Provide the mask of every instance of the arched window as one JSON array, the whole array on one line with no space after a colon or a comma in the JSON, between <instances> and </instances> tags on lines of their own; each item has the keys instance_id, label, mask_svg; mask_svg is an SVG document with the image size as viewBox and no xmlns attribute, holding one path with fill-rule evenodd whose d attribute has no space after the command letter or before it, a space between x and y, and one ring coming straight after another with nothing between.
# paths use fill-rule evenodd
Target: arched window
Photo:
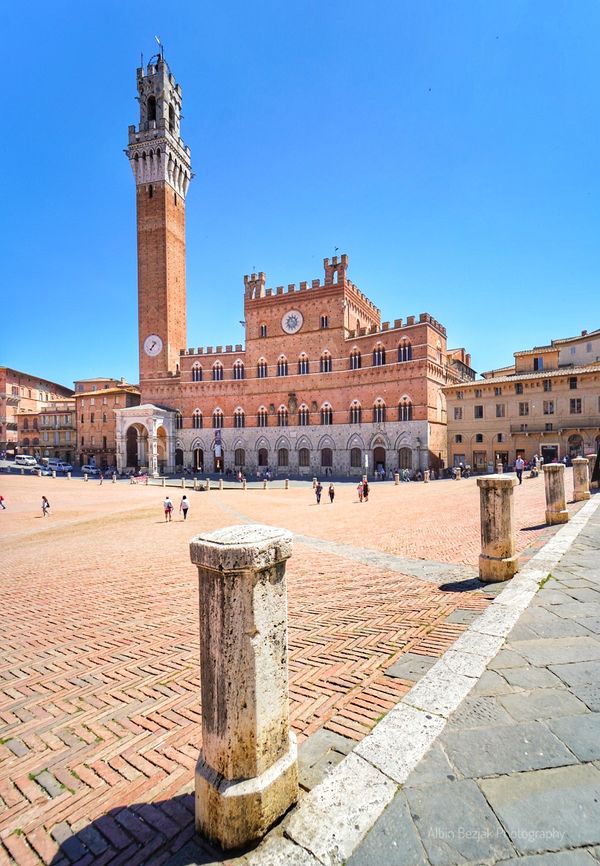
<instances>
[{"instance_id":1,"label":"arched window","mask_svg":"<svg viewBox=\"0 0 600 866\"><path fill-rule=\"evenodd\" d=\"M257 374L258 378L267 378L267 362L263 359L259 359L257 366Z\"/></svg>"},{"instance_id":2,"label":"arched window","mask_svg":"<svg viewBox=\"0 0 600 866\"><path fill-rule=\"evenodd\" d=\"M258 467L268 467L268 450L265 448L260 448L258 452Z\"/></svg>"},{"instance_id":3,"label":"arched window","mask_svg":"<svg viewBox=\"0 0 600 866\"><path fill-rule=\"evenodd\" d=\"M350 369L361 369L361 354L359 350L355 349L350 353Z\"/></svg>"},{"instance_id":4,"label":"arched window","mask_svg":"<svg viewBox=\"0 0 600 866\"><path fill-rule=\"evenodd\" d=\"M278 451L278 467L288 467L289 463L289 453L287 448L280 448Z\"/></svg>"},{"instance_id":5,"label":"arched window","mask_svg":"<svg viewBox=\"0 0 600 866\"><path fill-rule=\"evenodd\" d=\"M328 426L333 424L333 411L331 405L325 402L321 408L320 412L321 424L322 425Z\"/></svg>"},{"instance_id":6,"label":"arched window","mask_svg":"<svg viewBox=\"0 0 600 866\"><path fill-rule=\"evenodd\" d=\"M378 366L386 364L386 353L385 348L382 344L378 344L373 351L373 366Z\"/></svg>"},{"instance_id":7,"label":"arched window","mask_svg":"<svg viewBox=\"0 0 600 866\"><path fill-rule=\"evenodd\" d=\"M320 318L320 329L324 329L328 328L328 316L326 315L321 315Z\"/></svg>"},{"instance_id":8,"label":"arched window","mask_svg":"<svg viewBox=\"0 0 600 866\"><path fill-rule=\"evenodd\" d=\"M475 436L475 441L478 445L479 444L483 443L483 434L479 433L478 432Z\"/></svg>"},{"instance_id":9,"label":"arched window","mask_svg":"<svg viewBox=\"0 0 600 866\"><path fill-rule=\"evenodd\" d=\"M268 427L268 414L266 408L261 406L258 411L257 416L257 427Z\"/></svg>"},{"instance_id":10,"label":"arched window","mask_svg":"<svg viewBox=\"0 0 600 866\"><path fill-rule=\"evenodd\" d=\"M245 466L245 450L242 448L237 448L234 452L234 465L241 468Z\"/></svg>"},{"instance_id":11,"label":"arched window","mask_svg":"<svg viewBox=\"0 0 600 866\"><path fill-rule=\"evenodd\" d=\"M192 416L193 428L198 429L202 428L203 424L203 417L200 409L196 408L194 411Z\"/></svg>"},{"instance_id":12,"label":"arched window","mask_svg":"<svg viewBox=\"0 0 600 866\"><path fill-rule=\"evenodd\" d=\"M309 410L306 404L302 404L299 409L298 414L298 420L299 426L309 426Z\"/></svg>"},{"instance_id":13,"label":"arched window","mask_svg":"<svg viewBox=\"0 0 600 866\"><path fill-rule=\"evenodd\" d=\"M154 95L149 95L147 102L147 119L149 122L156 121L156 99Z\"/></svg>"},{"instance_id":14,"label":"arched window","mask_svg":"<svg viewBox=\"0 0 600 866\"><path fill-rule=\"evenodd\" d=\"M288 426L289 418L288 411L286 407L282 405L279 408L277 412L277 420L278 426L283 427Z\"/></svg>"},{"instance_id":15,"label":"arched window","mask_svg":"<svg viewBox=\"0 0 600 866\"><path fill-rule=\"evenodd\" d=\"M405 469L412 470L413 466L412 456L412 452L410 448L405 447L398 450L398 464L400 469Z\"/></svg>"},{"instance_id":16,"label":"arched window","mask_svg":"<svg viewBox=\"0 0 600 866\"><path fill-rule=\"evenodd\" d=\"M360 403L355 399L350 406L350 424L360 424L362 416L362 411Z\"/></svg>"},{"instance_id":17,"label":"arched window","mask_svg":"<svg viewBox=\"0 0 600 866\"><path fill-rule=\"evenodd\" d=\"M407 398L403 398L399 404L398 409L398 421L408 421L412 420L413 416L413 407L411 401Z\"/></svg>"},{"instance_id":18,"label":"arched window","mask_svg":"<svg viewBox=\"0 0 600 866\"><path fill-rule=\"evenodd\" d=\"M331 355L326 351L321 355L320 362L320 373L328 373L332 371L332 362Z\"/></svg>"},{"instance_id":19,"label":"arched window","mask_svg":"<svg viewBox=\"0 0 600 866\"><path fill-rule=\"evenodd\" d=\"M174 109L172 105L169 105L169 128L171 132L175 132L175 113Z\"/></svg>"},{"instance_id":20,"label":"arched window","mask_svg":"<svg viewBox=\"0 0 600 866\"><path fill-rule=\"evenodd\" d=\"M398 347L398 362L403 362L412 360L412 346L409 340L405 338L403 338Z\"/></svg>"},{"instance_id":21,"label":"arched window","mask_svg":"<svg viewBox=\"0 0 600 866\"><path fill-rule=\"evenodd\" d=\"M386 407L384 402L380 397L375 403L373 407L373 423L381 423L385 422L386 418Z\"/></svg>"},{"instance_id":22,"label":"arched window","mask_svg":"<svg viewBox=\"0 0 600 866\"><path fill-rule=\"evenodd\" d=\"M238 359L234 364L233 369L233 376L234 380L240 380L244 379L244 365L241 360Z\"/></svg>"},{"instance_id":23,"label":"arched window","mask_svg":"<svg viewBox=\"0 0 600 866\"><path fill-rule=\"evenodd\" d=\"M350 464L352 468L362 468L362 453L360 448L352 448L350 455Z\"/></svg>"},{"instance_id":24,"label":"arched window","mask_svg":"<svg viewBox=\"0 0 600 866\"><path fill-rule=\"evenodd\" d=\"M175 428L179 430L183 428L183 418L182 414L178 409L175 414Z\"/></svg>"},{"instance_id":25,"label":"arched window","mask_svg":"<svg viewBox=\"0 0 600 866\"><path fill-rule=\"evenodd\" d=\"M197 361L192 368L192 382L198 382L202 381L202 367Z\"/></svg>"},{"instance_id":26,"label":"arched window","mask_svg":"<svg viewBox=\"0 0 600 866\"><path fill-rule=\"evenodd\" d=\"M305 353L302 353L298 361L298 374L305 375L309 373L309 360Z\"/></svg>"},{"instance_id":27,"label":"arched window","mask_svg":"<svg viewBox=\"0 0 600 866\"><path fill-rule=\"evenodd\" d=\"M222 381L224 377L223 372L223 365L218 361L213 365L212 372L212 377L213 381Z\"/></svg>"},{"instance_id":28,"label":"arched window","mask_svg":"<svg viewBox=\"0 0 600 866\"><path fill-rule=\"evenodd\" d=\"M234 428L238 428L237 429L245 427L245 415L244 411L241 407L237 407L234 412Z\"/></svg>"},{"instance_id":29,"label":"arched window","mask_svg":"<svg viewBox=\"0 0 600 866\"><path fill-rule=\"evenodd\" d=\"M287 359L282 355L277 362L277 376L288 376L288 364Z\"/></svg>"},{"instance_id":30,"label":"arched window","mask_svg":"<svg viewBox=\"0 0 600 866\"><path fill-rule=\"evenodd\" d=\"M267 335L267 325L265 324L261 324L259 328L259 336L264 339Z\"/></svg>"},{"instance_id":31,"label":"arched window","mask_svg":"<svg viewBox=\"0 0 600 866\"><path fill-rule=\"evenodd\" d=\"M224 427L224 415L221 409L219 408L214 410L212 417L212 425L214 429L219 429Z\"/></svg>"},{"instance_id":32,"label":"arched window","mask_svg":"<svg viewBox=\"0 0 600 866\"><path fill-rule=\"evenodd\" d=\"M326 468L332 468L333 464L333 452L331 448L323 448L321 451L321 467Z\"/></svg>"},{"instance_id":33,"label":"arched window","mask_svg":"<svg viewBox=\"0 0 600 866\"><path fill-rule=\"evenodd\" d=\"M310 467L310 452L308 448L301 448L298 453L299 455L299 467Z\"/></svg>"}]
</instances>

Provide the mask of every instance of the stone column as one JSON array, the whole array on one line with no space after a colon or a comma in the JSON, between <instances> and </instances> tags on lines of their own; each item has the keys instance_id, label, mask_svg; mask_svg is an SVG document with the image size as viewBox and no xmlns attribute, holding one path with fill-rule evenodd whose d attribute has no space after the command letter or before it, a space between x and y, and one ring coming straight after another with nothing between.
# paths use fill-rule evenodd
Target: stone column
<instances>
[{"instance_id":1,"label":"stone column","mask_svg":"<svg viewBox=\"0 0 600 866\"><path fill-rule=\"evenodd\" d=\"M166 478L163 476L161 480L161 485L164 489L165 485Z\"/></svg>"},{"instance_id":2,"label":"stone column","mask_svg":"<svg viewBox=\"0 0 600 866\"><path fill-rule=\"evenodd\" d=\"M394 483L397 487L400 483L400 478L399 473L396 472L394 475Z\"/></svg>"},{"instance_id":3,"label":"stone column","mask_svg":"<svg viewBox=\"0 0 600 866\"><path fill-rule=\"evenodd\" d=\"M88 474L86 473L84 473L84 481L87 482L88 480Z\"/></svg>"},{"instance_id":4,"label":"stone column","mask_svg":"<svg viewBox=\"0 0 600 866\"><path fill-rule=\"evenodd\" d=\"M574 490L573 497L575 501L581 501L591 499L590 487L589 483L588 460L583 457L578 457L573 459L573 480Z\"/></svg>"},{"instance_id":5,"label":"stone column","mask_svg":"<svg viewBox=\"0 0 600 866\"><path fill-rule=\"evenodd\" d=\"M242 489L245 490L247 489L247 482L245 478L242 482Z\"/></svg>"},{"instance_id":6,"label":"stone column","mask_svg":"<svg viewBox=\"0 0 600 866\"><path fill-rule=\"evenodd\" d=\"M196 807L196 830L228 851L262 837L270 827L298 799L296 736L289 730L287 652L287 601L285 563L293 549L291 535L282 529L258 525L230 527L193 538L189 553L199 572L202 727L202 745L195 773Z\"/></svg>"},{"instance_id":7,"label":"stone column","mask_svg":"<svg viewBox=\"0 0 600 866\"><path fill-rule=\"evenodd\" d=\"M186 485L185 476L182 476L181 481L181 487L184 488L185 488Z\"/></svg>"},{"instance_id":8,"label":"stone column","mask_svg":"<svg viewBox=\"0 0 600 866\"><path fill-rule=\"evenodd\" d=\"M455 467L455 474L454 476L455 480L461 480L462 478L462 471L460 467Z\"/></svg>"},{"instance_id":9,"label":"stone column","mask_svg":"<svg viewBox=\"0 0 600 866\"><path fill-rule=\"evenodd\" d=\"M545 515L547 524L551 525L565 523L569 521L569 516L566 506L566 501L564 483L564 472L565 468L563 463L555 464L544 464L545 495L546 497L546 510Z\"/></svg>"},{"instance_id":10,"label":"stone column","mask_svg":"<svg viewBox=\"0 0 600 866\"><path fill-rule=\"evenodd\" d=\"M116 483L117 479L117 477L116 473L113 473L112 476L112 483Z\"/></svg>"},{"instance_id":11,"label":"stone column","mask_svg":"<svg viewBox=\"0 0 600 866\"><path fill-rule=\"evenodd\" d=\"M210 492L211 486L210 478L208 476L206 479L205 486L205 490L206 492Z\"/></svg>"},{"instance_id":12,"label":"stone column","mask_svg":"<svg viewBox=\"0 0 600 866\"><path fill-rule=\"evenodd\" d=\"M513 489L516 483L516 477L492 475L484 478L478 478L477 483L480 489L480 512L482 551L479 558L479 573L481 581L490 582L499 582L511 578L518 570L518 558L515 553Z\"/></svg>"}]
</instances>

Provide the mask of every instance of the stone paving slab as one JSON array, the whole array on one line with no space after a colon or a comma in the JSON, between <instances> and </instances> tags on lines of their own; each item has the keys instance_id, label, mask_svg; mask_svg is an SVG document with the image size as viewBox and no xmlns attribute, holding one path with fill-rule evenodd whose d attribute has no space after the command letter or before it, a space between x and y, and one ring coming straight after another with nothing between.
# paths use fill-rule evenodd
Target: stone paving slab
<instances>
[{"instance_id":1,"label":"stone paving slab","mask_svg":"<svg viewBox=\"0 0 600 866\"><path fill-rule=\"evenodd\" d=\"M578 714L584 714L588 712L586 705L565 689L541 688L517 693L500 695L497 699L499 703L517 722L541 719L547 719Z\"/></svg>"}]
</instances>

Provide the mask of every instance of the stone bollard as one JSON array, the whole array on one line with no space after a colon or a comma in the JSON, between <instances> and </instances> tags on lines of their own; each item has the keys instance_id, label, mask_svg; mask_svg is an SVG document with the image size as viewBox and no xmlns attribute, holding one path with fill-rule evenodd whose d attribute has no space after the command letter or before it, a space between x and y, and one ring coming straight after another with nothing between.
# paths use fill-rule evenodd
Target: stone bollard
<instances>
[{"instance_id":1,"label":"stone bollard","mask_svg":"<svg viewBox=\"0 0 600 866\"><path fill-rule=\"evenodd\" d=\"M553 464L544 464L545 495L546 497L546 510L545 515L547 524L551 525L565 523L569 521L569 516L566 506L566 501L564 483L564 464Z\"/></svg>"},{"instance_id":2,"label":"stone bollard","mask_svg":"<svg viewBox=\"0 0 600 866\"><path fill-rule=\"evenodd\" d=\"M259 525L232 526L193 538L190 544L191 561L198 567L200 603L200 655L202 722L202 743L195 775L195 829L227 851L261 838L298 798L296 737L289 729L287 643L287 600L285 563L292 553L292 537L285 530Z\"/></svg>"},{"instance_id":3,"label":"stone bollard","mask_svg":"<svg viewBox=\"0 0 600 866\"><path fill-rule=\"evenodd\" d=\"M185 488L185 478L186 477L182 476L181 481L181 487L184 488Z\"/></svg>"},{"instance_id":4,"label":"stone bollard","mask_svg":"<svg viewBox=\"0 0 600 866\"><path fill-rule=\"evenodd\" d=\"M206 492L210 492L211 486L210 482L210 478L207 477L205 483L205 488L204 488Z\"/></svg>"},{"instance_id":5,"label":"stone bollard","mask_svg":"<svg viewBox=\"0 0 600 866\"><path fill-rule=\"evenodd\" d=\"M573 480L574 490L573 497L574 501L582 501L590 499L591 495L589 482L588 459L581 457L573 458Z\"/></svg>"},{"instance_id":6,"label":"stone bollard","mask_svg":"<svg viewBox=\"0 0 600 866\"><path fill-rule=\"evenodd\" d=\"M113 473L112 476L112 482L113 484L116 483L117 479L117 477L116 473Z\"/></svg>"},{"instance_id":7,"label":"stone bollard","mask_svg":"<svg viewBox=\"0 0 600 866\"><path fill-rule=\"evenodd\" d=\"M399 473L395 473L394 476L394 483L397 487L400 483L400 477Z\"/></svg>"},{"instance_id":8,"label":"stone bollard","mask_svg":"<svg viewBox=\"0 0 600 866\"><path fill-rule=\"evenodd\" d=\"M71 479L72 476L70 471L69 470L66 474L67 479Z\"/></svg>"},{"instance_id":9,"label":"stone bollard","mask_svg":"<svg viewBox=\"0 0 600 866\"><path fill-rule=\"evenodd\" d=\"M222 491L224 488L223 480L221 477L219 480L219 484L218 489Z\"/></svg>"},{"instance_id":10,"label":"stone bollard","mask_svg":"<svg viewBox=\"0 0 600 866\"><path fill-rule=\"evenodd\" d=\"M515 542L513 489L517 482L513 476L493 475L476 479L480 490L480 514L482 549L479 559L479 576L483 582L498 582L510 579L518 570L518 557L515 553Z\"/></svg>"},{"instance_id":11,"label":"stone bollard","mask_svg":"<svg viewBox=\"0 0 600 866\"><path fill-rule=\"evenodd\" d=\"M500 475L504 474L504 468L503 463L499 462L496 465L496 474Z\"/></svg>"},{"instance_id":12,"label":"stone bollard","mask_svg":"<svg viewBox=\"0 0 600 866\"><path fill-rule=\"evenodd\" d=\"M312 481L312 485L313 489L315 489L317 485L318 481L319 480L315 477L313 477Z\"/></svg>"},{"instance_id":13,"label":"stone bollard","mask_svg":"<svg viewBox=\"0 0 600 866\"><path fill-rule=\"evenodd\" d=\"M289 489L289 479L285 479L284 484L284 489Z\"/></svg>"},{"instance_id":14,"label":"stone bollard","mask_svg":"<svg viewBox=\"0 0 600 866\"><path fill-rule=\"evenodd\" d=\"M598 483L591 480L594 470L596 462L597 456L594 452L594 454L587 454L586 457L588 461L588 470L590 481L590 489L598 486Z\"/></svg>"},{"instance_id":15,"label":"stone bollard","mask_svg":"<svg viewBox=\"0 0 600 866\"><path fill-rule=\"evenodd\" d=\"M88 473L84 473L84 481L87 482L88 480Z\"/></svg>"},{"instance_id":16,"label":"stone bollard","mask_svg":"<svg viewBox=\"0 0 600 866\"><path fill-rule=\"evenodd\" d=\"M162 477L161 480L161 486L164 488L166 485L166 481L165 477Z\"/></svg>"},{"instance_id":17,"label":"stone bollard","mask_svg":"<svg viewBox=\"0 0 600 866\"><path fill-rule=\"evenodd\" d=\"M197 491L198 487L198 481L196 477L194 477L193 482L193 490L196 491Z\"/></svg>"},{"instance_id":18,"label":"stone bollard","mask_svg":"<svg viewBox=\"0 0 600 866\"><path fill-rule=\"evenodd\" d=\"M245 490L247 489L247 482L245 478L242 482L242 489Z\"/></svg>"},{"instance_id":19,"label":"stone bollard","mask_svg":"<svg viewBox=\"0 0 600 866\"><path fill-rule=\"evenodd\" d=\"M263 489L265 489L266 490L268 486L268 482L266 478L263 481Z\"/></svg>"},{"instance_id":20,"label":"stone bollard","mask_svg":"<svg viewBox=\"0 0 600 866\"><path fill-rule=\"evenodd\" d=\"M454 476L455 480L461 480L462 478L462 471L460 467L455 467L455 472Z\"/></svg>"},{"instance_id":21,"label":"stone bollard","mask_svg":"<svg viewBox=\"0 0 600 866\"><path fill-rule=\"evenodd\" d=\"M428 470L424 470L423 475L423 479L424 483L429 483L430 479L430 471Z\"/></svg>"}]
</instances>

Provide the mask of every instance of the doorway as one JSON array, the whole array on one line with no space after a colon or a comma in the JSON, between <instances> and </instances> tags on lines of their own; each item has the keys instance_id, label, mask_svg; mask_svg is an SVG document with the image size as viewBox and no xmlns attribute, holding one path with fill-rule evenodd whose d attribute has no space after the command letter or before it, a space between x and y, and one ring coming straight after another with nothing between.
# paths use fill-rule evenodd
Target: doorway
<instances>
[{"instance_id":1,"label":"doorway","mask_svg":"<svg viewBox=\"0 0 600 866\"><path fill-rule=\"evenodd\" d=\"M553 461L558 459L558 445L542 445L541 450L541 455L545 463L552 463Z\"/></svg>"},{"instance_id":2,"label":"doorway","mask_svg":"<svg viewBox=\"0 0 600 866\"><path fill-rule=\"evenodd\" d=\"M385 473L386 463L386 453L385 448L379 446L374 448L373 455L373 463L375 472L381 472L382 469Z\"/></svg>"}]
</instances>

